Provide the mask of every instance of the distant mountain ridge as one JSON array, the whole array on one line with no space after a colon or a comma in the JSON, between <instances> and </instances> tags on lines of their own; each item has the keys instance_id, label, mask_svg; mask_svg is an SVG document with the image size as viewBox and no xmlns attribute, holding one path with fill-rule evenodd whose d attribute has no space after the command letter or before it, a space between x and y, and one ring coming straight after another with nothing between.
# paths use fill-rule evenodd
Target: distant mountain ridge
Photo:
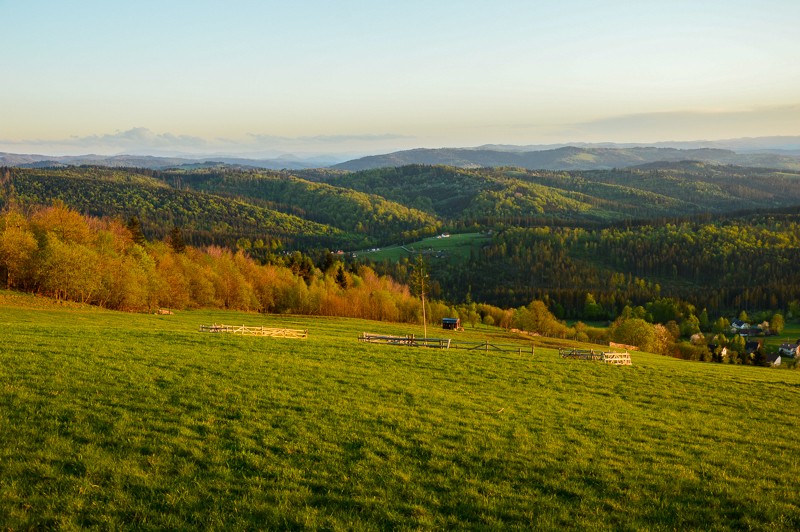
<instances>
[{"instance_id":1,"label":"distant mountain ridge","mask_svg":"<svg viewBox=\"0 0 800 532\"><path fill-rule=\"evenodd\" d=\"M449 148L419 148L363 157L345 161L342 154L298 156L286 154L273 158L264 158L230 155L216 155L194 156L177 153L169 155L98 155L60 156L29 154L0 153L0 165L32 168L87 165L114 167L133 167L160 170L171 168L208 168L223 165L231 167L277 170L302 170L324 168L345 171L356 171L413 164L434 165L446 165L464 168L511 166L534 170L598 170L629 167L657 162L676 162L691 160L715 164L800 170L800 136L775 136L707 141L677 141L650 143L578 143L541 145L519 145L489 144L475 147Z\"/></svg>"},{"instance_id":2,"label":"distant mountain ridge","mask_svg":"<svg viewBox=\"0 0 800 532\"><path fill-rule=\"evenodd\" d=\"M530 151L515 151L492 149L475 149L453 148L407 150L384 155L370 156L334 165L334 169L353 171L418 164L427 165L445 165L463 168L498 167L508 166L536 170L597 170L628 167L657 162L677 162L687 160L694 160L707 163L800 170L800 155L769 153L756 153L742 154L729 150L714 148L685 149L650 147L612 148L589 148L568 146L554 149Z\"/></svg>"},{"instance_id":3,"label":"distant mountain ridge","mask_svg":"<svg viewBox=\"0 0 800 532\"><path fill-rule=\"evenodd\" d=\"M707 148L730 150L739 153L791 153L795 155L800 155L800 136L769 136L767 137L752 137L716 140L682 141L665 141L649 143L627 143L605 142L594 143L586 142L579 142L548 144L518 145L498 144L488 144L476 147L475 149L521 152L551 150L570 146L582 148L641 148L645 147L664 148L672 148L684 150Z\"/></svg>"},{"instance_id":4,"label":"distant mountain ridge","mask_svg":"<svg viewBox=\"0 0 800 532\"><path fill-rule=\"evenodd\" d=\"M0 165L27 168L58 167L91 165L118 168L125 167L158 170L188 166L197 168L217 166L221 164L236 167L244 167L277 170L299 170L312 168L325 167L331 164L334 159L317 157L308 160L289 155L272 159L254 159L238 157L218 157L214 156L194 158L156 156L148 155L120 155L108 156L91 154L76 156L58 156L31 154L16 154L0 152Z\"/></svg>"}]
</instances>

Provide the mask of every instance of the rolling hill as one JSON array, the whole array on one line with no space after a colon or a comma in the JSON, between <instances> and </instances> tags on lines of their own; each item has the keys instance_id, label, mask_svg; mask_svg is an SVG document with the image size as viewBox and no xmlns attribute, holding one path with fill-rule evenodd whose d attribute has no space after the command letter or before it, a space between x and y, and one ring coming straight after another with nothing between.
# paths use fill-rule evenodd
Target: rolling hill
<instances>
[{"instance_id":1,"label":"rolling hill","mask_svg":"<svg viewBox=\"0 0 800 532\"><path fill-rule=\"evenodd\" d=\"M485 149L444 148L440 149L417 149L366 157L335 165L331 168L353 171L409 165L446 165L464 168L499 167L511 166L534 170L584 170L622 168L660 161L672 162L694 160L715 164L727 164L792 169L800 169L800 157L773 153L741 154L728 150L709 148L687 149L643 147L623 148L602 148L569 146L550 150L520 151Z\"/></svg>"},{"instance_id":2,"label":"rolling hill","mask_svg":"<svg viewBox=\"0 0 800 532\"><path fill-rule=\"evenodd\" d=\"M434 264L432 277L443 297L456 302L472 298L501 306L517 306L548 295L569 317L581 317L587 292L593 292L610 317L629 302L640 305L667 294L713 309L785 307L799 297L796 272L797 220L791 216L800 204L800 171L724 166L685 161L652 163L626 169L579 171L536 171L510 167L473 169L417 165L349 173L331 170L293 173L227 167L170 170L116 169L93 167L41 169L0 168L0 207L12 205L22 209L58 200L86 214L125 218L137 215L148 238L163 239L174 226L181 229L188 244L218 244L247 250L252 242L270 243L252 257L265 261L273 250L303 250L322 266L333 260L324 250L354 251L417 241L441 232L491 234L486 240ZM373 266L403 282L407 281L408 263L381 262ZM371 260L372 254L359 254L358 260Z\"/></svg>"},{"instance_id":3,"label":"rolling hill","mask_svg":"<svg viewBox=\"0 0 800 532\"><path fill-rule=\"evenodd\" d=\"M70 168L63 169L13 169L0 182L0 205L11 203L21 206L45 205L57 200L85 214L123 218L138 217L146 234L153 238L163 238L173 226L181 228L187 241L196 244L214 243L231 245L241 238L254 239L278 239L308 246L340 246L357 240L355 236L339 229L253 203L225 196L218 196L190 190L180 190L137 170L125 170L102 168Z\"/></svg>"}]
</instances>

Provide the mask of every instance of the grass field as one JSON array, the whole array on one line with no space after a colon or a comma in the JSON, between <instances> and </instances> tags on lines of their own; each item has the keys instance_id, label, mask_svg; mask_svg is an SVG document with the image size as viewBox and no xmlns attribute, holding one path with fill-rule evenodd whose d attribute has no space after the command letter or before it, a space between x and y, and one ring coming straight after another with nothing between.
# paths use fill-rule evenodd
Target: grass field
<instances>
[{"instance_id":1,"label":"grass field","mask_svg":"<svg viewBox=\"0 0 800 532\"><path fill-rule=\"evenodd\" d=\"M490 241L490 236L484 233L465 233L463 234L453 234L448 237L430 237L402 246L391 246L378 249L374 251L368 249L355 252L357 258L368 258L377 262L387 260L394 263L402 258L411 257L415 251L447 259L469 259L470 251Z\"/></svg>"},{"instance_id":2,"label":"grass field","mask_svg":"<svg viewBox=\"0 0 800 532\"><path fill-rule=\"evenodd\" d=\"M74 305L64 309L43 299L0 294L0 529L246 529L269 528L384 529L480 528L497 529L751 529L794 530L800 528L797 481L800 471L796 409L800 403L800 371L685 362L646 354L634 354L631 368L559 358L553 350L538 348L535 356L377 346L356 342L358 333L421 334L421 328L363 321L199 311L166 316L114 313ZM198 325L215 323L308 328L308 340L288 340L198 333ZM495 329L467 330L458 338L516 340Z\"/></svg>"},{"instance_id":3,"label":"grass field","mask_svg":"<svg viewBox=\"0 0 800 532\"><path fill-rule=\"evenodd\" d=\"M780 336L771 336L765 337L764 342L765 347L767 347L769 351L775 351L782 343L795 343L800 337L800 321L796 320L787 320L786 324Z\"/></svg>"}]
</instances>

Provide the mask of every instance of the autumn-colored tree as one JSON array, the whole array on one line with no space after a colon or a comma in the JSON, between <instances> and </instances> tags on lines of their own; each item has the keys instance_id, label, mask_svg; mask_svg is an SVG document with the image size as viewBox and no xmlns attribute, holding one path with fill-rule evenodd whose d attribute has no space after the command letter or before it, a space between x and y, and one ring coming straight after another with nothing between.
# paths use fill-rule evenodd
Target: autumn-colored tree
<instances>
[{"instance_id":1,"label":"autumn-colored tree","mask_svg":"<svg viewBox=\"0 0 800 532\"><path fill-rule=\"evenodd\" d=\"M29 228L28 220L20 214L15 212L9 212L0 217L0 266L5 267L7 288L24 287L29 284L28 280L32 277L32 262L34 254L38 248L38 243L33 233Z\"/></svg>"},{"instance_id":2,"label":"autumn-colored tree","mask_svg":"<svg viewBox=\"0 0 800 532\"><path fill-rule=\"evenodd\" d=\"M35 232L41 234L50 233L54 235L62 242L68 243L85 244L91 240L91 233L86 218L77 212L65 206L63 202L57 202L50 206L37 210L32 217L31 224Z\"/></svg>"}]
</instances>

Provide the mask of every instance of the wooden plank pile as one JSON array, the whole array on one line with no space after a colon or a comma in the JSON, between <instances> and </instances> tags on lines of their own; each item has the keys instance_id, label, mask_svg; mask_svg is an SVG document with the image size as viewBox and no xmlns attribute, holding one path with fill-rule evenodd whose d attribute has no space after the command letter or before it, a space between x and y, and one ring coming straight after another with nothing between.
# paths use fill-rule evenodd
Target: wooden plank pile
<instances>
[{"instance_id":1,"label":"wooden plank pile","mask_svg":"<svg viewBox=\"0 0 800 532\"><path fill-rule=\"evenodd\" d=\"M585 360L592 360L601 361L607 364L618 365L632 365L630 354L627 352L622 353L618 352L610 352L596 351L592 349L563 348L559 348L559 353L562 358L567 358Z\"/></svg>"},{"instance_id":2,"label":"wooden plank pile","mask_svg":"<svg viewBox=\"0 0 800 532\"><path fill-rule=\"evenodd\" d=\"M610 352L608 353L604 353L603 357L603 361L607 364L618 365L632 365L630 354L628 352L622 353L614 353Z\"/></svg>"},{"instance_id":3,"label":"wooden plank pile","mask_svg":"<svg viewBox=\"0 0 800 532\"><path fill-rule=\"evenodd\" d=\"M219 324L211 325L200 325L200 332L237 334L254 336L288 338L299 339L308 338L308 330L301 330L295 329L262 327L234 326Z\"/></svg>"}]
</instances>

